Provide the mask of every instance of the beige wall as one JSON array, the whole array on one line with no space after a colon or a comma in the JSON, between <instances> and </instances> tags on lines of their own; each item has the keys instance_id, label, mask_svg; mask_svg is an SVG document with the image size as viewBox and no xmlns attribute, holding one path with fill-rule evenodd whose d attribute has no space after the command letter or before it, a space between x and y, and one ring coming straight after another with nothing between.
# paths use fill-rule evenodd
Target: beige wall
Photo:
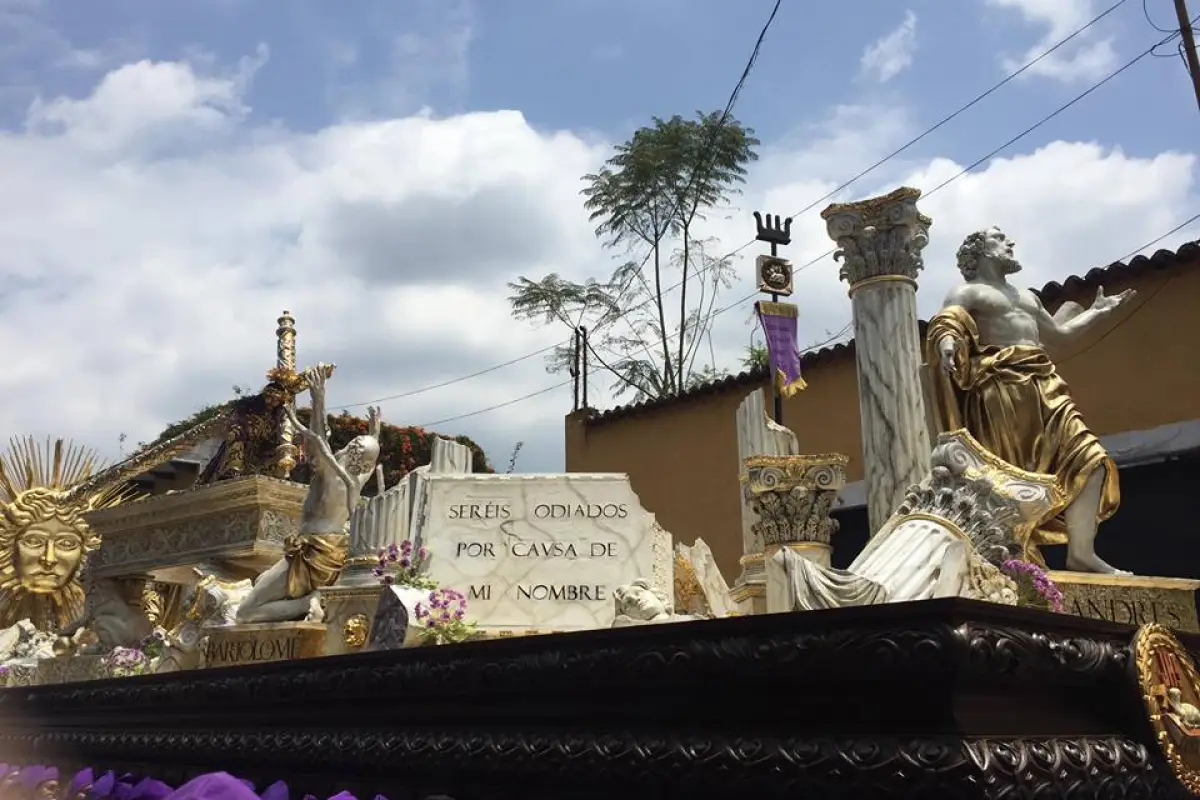
<instances>
[{"instance_id":1,"label":"beige wall","mask_svg":"<svg viewBox=\"0 0 1200 800\"><path fill-rule=\"evenodd\" d=\"M690 542L699 535L709 543L727 579L736 577L741 549L734 414L739 403L757 384L743 383L611 419L585 421L582 412L566 417L566 470L575 472L626 471L642 502L679 541ZM1119 312L1118 322L1057 355L1057 361L1091 427L1099 436L1200 418L1200 264L1177 265L1106 284L1107 295L1135 287L1139 296ZM853 348L840 348L840 352L805 361L805 376L809 389L784 403L784 423L795 432L806 452L841 452L850 456L849 481L862 479L861 438ZM1065 295L1087 307L1095 295L1094 285Z\"/></svg>"}]
</instances>

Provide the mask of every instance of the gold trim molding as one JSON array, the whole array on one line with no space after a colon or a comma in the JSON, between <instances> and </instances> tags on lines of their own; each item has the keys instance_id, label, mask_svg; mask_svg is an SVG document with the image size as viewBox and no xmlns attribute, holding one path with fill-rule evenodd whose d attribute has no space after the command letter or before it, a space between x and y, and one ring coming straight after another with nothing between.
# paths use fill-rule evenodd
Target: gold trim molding
<instances>
[{"instance_id":1,"label":"gold trim molding","mask_svg":"<svg viewBox=\"0 0 1200 800\"><path fill-rule=\"evenodd\" d=\"M1176 637L1164 626L1155 623L1143 626L1135 634L1132 648L1138 681L1145 709L1156 741L1167 763L1177 779L1194 796L1200 797L1200 682L1193 659Z\"/></svg>"},{"instance_id":2,"label":"gold trim molding","mask_svg":"<svg viewBox=\"0 0 1200 800\"><path fill-rule=\"evenodd\" d=\"M855 283L850 286L847 293L849 297L853 298L856 293L861 289L868 288L872 286L887 283L899 283L906 284L912 287L914 291L918 288L918 284L916 280L910 277L903 275L890 275L878 275L865 278Z\"/></svg>"}]
</instances>

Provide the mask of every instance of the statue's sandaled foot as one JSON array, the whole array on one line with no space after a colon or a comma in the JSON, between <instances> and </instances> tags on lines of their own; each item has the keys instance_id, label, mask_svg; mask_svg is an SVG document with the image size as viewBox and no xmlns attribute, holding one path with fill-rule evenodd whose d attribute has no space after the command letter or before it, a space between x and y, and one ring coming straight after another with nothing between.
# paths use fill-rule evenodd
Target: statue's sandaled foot
<instances>
[{"instance_id":1,"label":"statue's sandaled foot","mask_svg":"<svg viewBox=\"0 0 1200 800\"><path fill-rule=\"evenodd\" d=\"M1087 556L1068 555L1066 562L1066 567L1068 571L1102 574L1116 576L1132 576L1131 572L1119 569L1109 564L1094 553Z\"/></svg>"}]
</instances>

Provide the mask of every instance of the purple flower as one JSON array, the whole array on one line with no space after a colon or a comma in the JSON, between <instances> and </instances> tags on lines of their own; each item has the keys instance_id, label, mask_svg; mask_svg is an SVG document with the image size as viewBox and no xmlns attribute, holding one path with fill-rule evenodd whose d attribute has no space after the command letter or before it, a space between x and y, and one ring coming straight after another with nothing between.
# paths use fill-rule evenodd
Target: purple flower
<instances>
[{"instance_id":1,"label":"purple flower","mask_svg":"<svg viewBox=\"0 0 1200 800\"><path fill-rule=\"evenodd\" d=\"M1059 588L1049 577L1044 570L1035 564L1026 561L1015 559L1010 559L1003 562L1000 566L1001 570L1020 582L1026 582L1055 612L1063 612L1064 596Z\"/></svg>"}]
</instances>

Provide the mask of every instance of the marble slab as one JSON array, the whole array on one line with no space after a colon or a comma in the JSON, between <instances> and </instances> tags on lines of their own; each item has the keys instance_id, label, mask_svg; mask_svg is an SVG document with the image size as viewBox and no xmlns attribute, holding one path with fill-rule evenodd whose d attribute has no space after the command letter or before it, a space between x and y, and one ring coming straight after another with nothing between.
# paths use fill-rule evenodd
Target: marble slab
<instances>
[{"instance_id":1,"label":"marble slab","mask_svg":"<svg viewBox=\"0 0 1200 800\"><path fill-rule=\"evenodd\" d=\"M442 586L457 589L468 597L468 617L485 631L531 629L565 631L611 627L614 617L613 589L644 577L668 596L673 596L671 537L642 506L624 474L492 475L427 475L415 535L430 550L429 575Z\"/></svg>"},{"instance_id":2,"label":"marble slab","mask_svg":"<svg viewBox=\"0 0 1200 800\"><path fill-rule=\"evenodd\" d=\"M1114 576L1051 570L1048 574L1064 594L1063 612L1087 618L1138 626L1150 623L1158 623L1181 632L1200 633L1195 594L1200 587L1200 580L1141 576Z\"/></svg>"}]
</instances>

